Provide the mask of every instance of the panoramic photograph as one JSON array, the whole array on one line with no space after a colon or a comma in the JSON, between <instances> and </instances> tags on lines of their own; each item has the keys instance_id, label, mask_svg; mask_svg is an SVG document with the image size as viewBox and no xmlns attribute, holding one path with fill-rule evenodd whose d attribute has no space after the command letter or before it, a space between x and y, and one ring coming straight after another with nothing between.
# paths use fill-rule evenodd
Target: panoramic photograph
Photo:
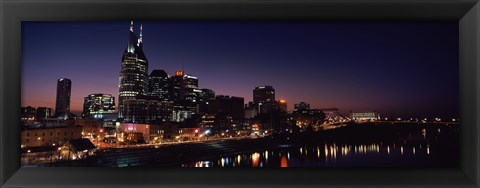
<instances>
[{"instance_id":1,"label":"panoramic photograph","mask_svg":"<svg viewBox=\"0 0 480 188\"><path fill-rule=\"evenodd\" d=\"M22 21L21 102L21 166L26 167L150 167L279 168L284 167L297 168L382 167L403 168L454 168L459 166L461 121L459 110L459 22L332 22L310 21L159 21L126 20L98 22Z\"/></svg>"}]
</instances>

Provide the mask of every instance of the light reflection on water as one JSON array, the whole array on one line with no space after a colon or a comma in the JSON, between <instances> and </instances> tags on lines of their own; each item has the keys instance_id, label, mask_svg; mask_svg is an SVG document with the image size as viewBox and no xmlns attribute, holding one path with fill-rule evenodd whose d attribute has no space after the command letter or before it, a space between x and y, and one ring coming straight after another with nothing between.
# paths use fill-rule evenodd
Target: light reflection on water
<instances>
[{"instance_id":1,"label":"light reflection on water","mask_svg":"<svg viewBox=\"0 0 480 188\"><path fill-rule=\"evenodd\" d=\"M433 134L430 134L424 129L415 133L410 134L404 139L389 143L381 142L373 142L366 144L348 144L332 142L326 142L309 146L291 147L279 147L279 148L240 154L228 155L216 159L185 164L181 167L380 167L397 166L395 167L409 166L413 167L430 166L455 165L455 161L458 154L457 148L454 146L445 147L447 142L440 143L440 129L434 130Z\"/></svg>"},{"instance_id":2,"label":"light reflection on water","mask_svg":"<svg viewBox=\"0 0 480 188\"><path fill-rule=\"evenodd\" d=\"M367 157L378 158L382 160L386 160L389 158L398 158L411 159L417 156L424 159L434 152L431 149L429 145L422 147L422 145L416 146L403 146L385 145L380 143L376 143L357 145L337 145L336 143L330 144L325 143L320 150L321 146L310 147L304 146L297 149L291 148L284 148L271 151L267 150L243 154L225 156L215 160L201 161L189 164L181 165L185 167L289 167L289 165L295 163L293 166L305 166L301 163L307 163L313 166L333 166L328 163L340 160L345 161L359 159ZM297 151L297 153L291 153L293 151Z\"/></svg>"}]
</instances>

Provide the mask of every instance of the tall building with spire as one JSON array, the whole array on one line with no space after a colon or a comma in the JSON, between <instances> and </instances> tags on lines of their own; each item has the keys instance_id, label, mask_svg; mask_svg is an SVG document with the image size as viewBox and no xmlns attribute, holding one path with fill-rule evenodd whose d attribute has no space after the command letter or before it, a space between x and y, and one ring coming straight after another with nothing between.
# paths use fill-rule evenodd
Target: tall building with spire
<instances>
[{"instance_id":1,"label":"tall building with spire","mask_svg":"<svg viewBox=\"0 0 480 188\"><path fill-rule=\"evenodd\" d=\"M148 61L144 53L143 49L143 45L142 26L140 26L140 33L139 37L134 33L133 26L133 21L131 21L129 33L129 38L127 46L123 54L122 58L121 69L119 77L119 95L118 100L119 108L118 117L123 119L124 113L124 101L130 99L137 99L142 96L147 95L148 91Z\"/></svg>"}]
</instances>

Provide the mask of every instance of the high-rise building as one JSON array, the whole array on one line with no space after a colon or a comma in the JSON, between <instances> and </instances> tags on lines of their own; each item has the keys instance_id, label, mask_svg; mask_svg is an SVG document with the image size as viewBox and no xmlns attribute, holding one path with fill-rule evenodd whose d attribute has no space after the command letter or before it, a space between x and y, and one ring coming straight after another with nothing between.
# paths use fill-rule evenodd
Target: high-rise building
<instances>
[{"instance_id":1,"label":"high-rise building","mask_svg":"<svg viewBox=\"0 0 480 188\"><path fill-rule=\"evenodd\" d=\"M257 86L253 91L253 101L255 105L255 107L258 113L268 113L278 106L275 100L275 89L271 86Z\"/></svg>"},{"instance_id":2,"label":"high-rise building","mask_svg":"<svg viewBox=\"0 0 480 188\"><path fill-rule=\"evenodd\" d=\"M253 102L256 104L268 102L275 102L275 89L271 86L257 86L253 91Z\"/></svg>"},{"instance_id":3,"label":"high-rise building","mask_svg":"<svg viewBox=\"0 0 480 188\"><path fill-rule=\"evenodd\" d=\"M124 112L124 100L131 99L136 99L140 96L148 94L148 61L144 53L143 49L142 26L140 26L140 34L138 38L133 30L133 20L130 25L129 38L128 43L123 55L122 60L121 69L119 77L119 110L118 114L119 118L123 118Z\"/></svg>"},{"instance_id":4,"label":"high-rise building","mask_svg":"<svg viewBox=\"0 0 480 188\"><path fill-rule=\"evenodd\" d=\"M175 75L171 77L170 78L170 93L174 101L179 100L187 100L192 102L196 102L197 101L199 96L202 91L198 89L198 78L191 75L188 75L183 72L185 71L176 71Z\"/></svg>"},{"instance_id":5,"label":"high-rise building","mask_svg":"<svg viewBox=\"0 0 480 188\"><path fill-rule=\"evenodd\" d=\"M56 116L70 112L70 108L71 88L71 80L66 78L61 78L57 80L57 86L56 103L55 112Z\"/></svg>"},{"instance_id":6,"label":"high-rise building","mask_svg":"<svg viewBox=\"0 0 480 188\"><path fill-rule=\"evenodd\" d=\"M200 94L198 105L199 103L199 111L200 113L209 114L211 109L210 107L211 105L211 100L212 102L215 98L215 93L213 90L204 88L205 89L201 89L201 96Z\"/></svg>"},{"instance_id":7,"label":"high-rise building","mask_svg":"<svg viewBox=\"0 0 480 188\"><path fill-rule=\"evenodd\" d=\"M201 100L206 101L210 101L215 99L215 92L213 90L204 88L205 89L201 89L202 91L202 95Z\"/></svg>"},{"instance_id":8,"label":"high-rise building","mask_svg":"<svg viewBox=\"0 0 480 188\"><path fill-rule=\"evenodd\" d=\"M170 100L170 98L168 90L168 75L164 70L158 69L152 71L149 77L149 95L151 96L158 97L158 100L162 101L166 101Z\"/></svg>"},{"instance_id":9,"label":"high-rise building","mask_svg":"<svg viewBox=\"0 0 480 188\"><path fill-rule=\"evenodd\" d=\"M111 114L115 113L115 99L112 95L108 94L105 94L99 93L97 94L92 94L84 98L84 102L83 111L82 115L85 117L89 117L98 118L100 119L109 114Z\"/></svg>"},{"instance_id":10,"label":"high-rise building","mask_svg":"<svg viewBox=\"0 0 480 188\"><path fill-rule=\"evenodd\" d=\"M52 115L52 110L51 108L43 107L38 107L36 111L36 120L40 122L46 119L51 117Z\"/></svg>"},{"instance_id":11,"label":"high-rise building","mask_svg":"<svg viewBox=\"0 0 480 188\"><path fill-rule=\"evenodd\" d=\"M184 79L183 81L184 72L182 71L176 71L174 75L169 78L169 92L172 100L176 101L179 100L183 100L184 98Z\"/></svg>"}]
</instances>

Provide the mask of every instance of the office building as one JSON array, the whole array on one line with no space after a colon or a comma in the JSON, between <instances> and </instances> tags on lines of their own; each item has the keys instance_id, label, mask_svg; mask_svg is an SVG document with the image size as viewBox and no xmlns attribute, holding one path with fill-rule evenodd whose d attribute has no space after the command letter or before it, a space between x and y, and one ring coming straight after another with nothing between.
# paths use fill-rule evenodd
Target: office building
<instances>
[{"instance_id":1,"label":"office building","mask_svg":"<svg viewBox=\"0 0 480 188\"><path fill-rule=\"evenodd\" d=\"M278 101L278 106L279 104L278 108L279 106L279 110L287 112L288 111L287 106L287 102L284 100L282 99Z\"/></svg>"},{"instance_id":2,"label":"office building","mask_svg":"<svg viewBox=\"0 0 480 188\"><path fill-rule=\"evenodd\" d=\"M52 110L51 108L43 107L38 107L36 111L36 121L39 121L40 122L45 120L51 117L52 115Z\"/></svg>"},{"instance_id":3,"label":"office building","mask_svg":"<svg viewBox=\"0 0 480 188\"><path fill-rule=\"evenodd\" d=\"M151 97L143 97L138 99L130 99L124 100L124 112L123 121L127 123L151 123L166 122L170 121L171 114L173 110L172 106L172 102L166 101L162 101L156 100Z\"/></svg>"},{"instance_id":4,"label":"office building","mask_svg":"<svg viewBox=\"0 0 480 188\"><path fill-rule=\"evenodd\" d=\"M268 113L270 112L277 106L275 98L275 89L271 86L257 86L253 91L253 101L255 105L255 107L258 113Z\"/></svg>"},{"instance_id":5,"label":"office building","mask_svg":"<svg viewBox=\"0 0 480 188\"><path fill-rule=\"evenodd\" d=\"M169 89L172 100L176 101L179 100L187 100L192 102L196 102L198 99L198 97L202 91L198 89L198 78L191 75L188 75L183 72L185 71L176 71L175 75L170 77L170 86L169 84L170 89Z\"/></svg>"},{"instance_id":6,"label":"office building","mask_svg":"<svg viewBox=\"0 0 480 188\"><path fill-rule=\"evenodd\" d=\"M35 122L36 110L34 107L28 106L26 107L21 107L21 119L24 124L31 124Z\"/></svg>"},{"instance_id":7,"label":"office building","mask_svg":"<svg viewBox=\"0 0 480 188\"><path fill-rule=\"evenodd\" d=\"M138 38L133 30L133 20L130 25L129 38L127 46L122 57L121 70L119 76L119 96L118 101L119 105L118 116L120 118L124 118L124 101L130 99L136 99L140 96L148 95L148 61L144 53L143 49L143 45L142 26L140 26L140 34Z\"/></svg>"},{"instance_id":8,"label":"office building","mask_svg":"<svg viewBox=\"0 0 480 188\"><path fill-rule=\"evenodd\" d=\"M310 104L303 102L301 102L297 104L294 104L294 112L299 111L309 110L310 108Z\"/></svg>"},{"instance_id":9,"label":"office building","mask_svg":"<svg viewBox=\"0 0 480 188\"><path fill-rule=\"evenodd\" d=\"M57 86L56 99L55 116L60 116L62 115L70 112L70 105L71 91L71 87L72 83L70 79L65 78L61 78L57 80Z\"/></svg>"},{"instance_id":10,"label":"office building","mask_svg":"<svg viewBox=\"0 0 480 188\"><path fill-rule=\"evenodd\" d=\"M214 98L216 99L210 103L212 103L212 112L215 114L219 115L221 114L226 115L232 117L233 120L243 120L245 117L244 102L244 98L231 96L218 95Z\"/></svg>"},{"instance_id":11,"label":"office building","mask_svg":"<svg viewBox=\"0 0 480 188\"><path fill-rule=\"evenodd\" d=\"M197 102L199 109L197 110L201 113L206 114L210 114L211 112L210 113L211 107L210 109L211 104L211 100L212 102L215 98L215 93L213 90L204 88L205 89L201 89L201 92Z\"/></svg>"},{"instance_id":12,"label":"office building","mask_svg":"<svg viewBox=\"0 0 480 188\"><path fill-rule=\"evenodd\" d=\"M245 118L247 119L251 119L255 117L258 113L253 102L249 102L249 103L245 105Z\"/></svg>"},{"instance_id":13,"label":"office building","mask_svg":"<svg viewBox=\"0 0 480 188\"><path fill-rule=\"evenodd\" d=\"M370 121L379 120L380 118L380 117L379 113L375 112L351 112L350 115L351 119L357 121Z\"/></svg>"},{"instance_id":14,"label":"office building","mask_svg":"<svg viewBox=\"0 0 480 188\"><path fill-rule=\"evenodd\" d=\"M114 114L115 112L115 99L112 95L108 94L105 94L100 93L96 94L91 94L84 98L83 113L81 114L85 117L89 117L98 119L102 119L109 114Z\"/></svg>"},{"instance_id":15,"label":"office building","mask_svg":"<svg viewBox=\"0 0 480 188\"><path fill-rule=\"evenodd\" d=\"M275 89L271 86L257 86L253 91L253 102L256 104L268 102L275 102Z\"/></svg>"},{"instance_id":16,"label":"office building","mask_svg":"<svg viewBox=\"0 0 480 188\"><path fill-rule=\"evenodd\" d=\"M169 91L168 93L169 86L168 77L167 73L163 70L159 69L152 71L149 77L149 95L152 96L158 97L158 100L162 101L166 101L170 100Z\"/></svg>"}]
</instances>

